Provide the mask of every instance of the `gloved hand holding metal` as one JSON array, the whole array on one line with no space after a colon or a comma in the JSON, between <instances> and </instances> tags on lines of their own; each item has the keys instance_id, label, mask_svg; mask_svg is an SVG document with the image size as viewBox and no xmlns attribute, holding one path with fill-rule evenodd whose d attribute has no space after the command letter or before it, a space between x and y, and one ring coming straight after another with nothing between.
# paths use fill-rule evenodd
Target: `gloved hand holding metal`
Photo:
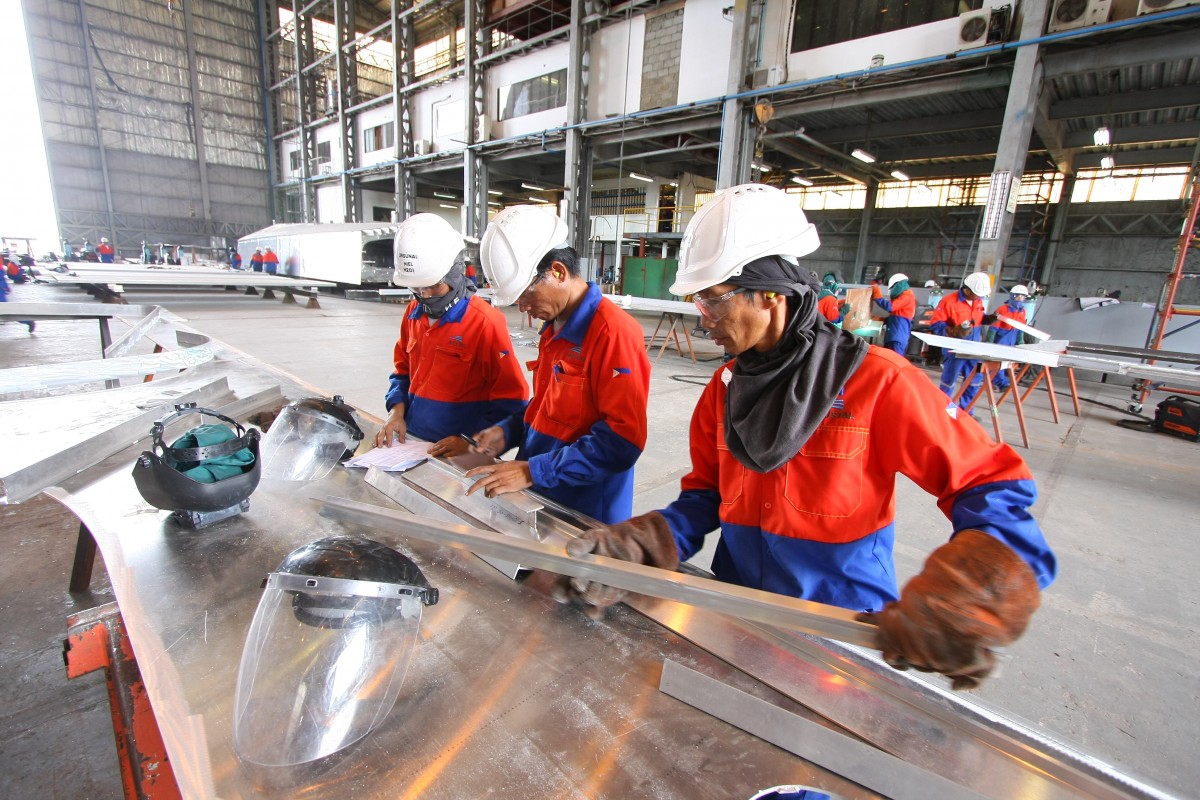
<instances>
[{"instance_id":1,"label":"gloved hand holding metal","mask_svg":"<svg viewBox=\"0 0 1200 800\"><path fill-rule=\"evenodd\" d=\"M654 511L610 526L586 530L578 539L570 541L567 546L568 555L578 557L589 553L673 571L679 566L678 548L666 520L660 512ZM552 597L563 604L578 599L591 619L601 619L607 608L623 599L627 591L606 586L596 582L562 576L557 579L552 590Z\"/></svg>"},{"instance_id":2,"label":"gloved hand holding metal","mask_svg":"<svg viewBox=\"0 0 1200 800\"><path fill-rule=\"evenodd\" d=\"M860 620L878 624L877 644L885 661L895 668L941 673L952 679L953 689L974 689L995 667L993 648L1006 646L1020 637L1041 600L1037 580L1030 566L1008 546L985 532L967 529L930 554L921 573L907 583L898 602L890 604L879 613L859 615Z\"/></svg>"}]
</instances>

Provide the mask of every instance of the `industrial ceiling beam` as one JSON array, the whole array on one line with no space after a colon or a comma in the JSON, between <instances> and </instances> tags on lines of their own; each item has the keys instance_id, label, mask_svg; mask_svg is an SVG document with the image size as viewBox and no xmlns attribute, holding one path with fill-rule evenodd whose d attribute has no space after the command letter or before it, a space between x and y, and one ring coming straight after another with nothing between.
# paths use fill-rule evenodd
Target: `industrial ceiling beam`
<instances>
[{"instance_id":1,"label":"industrial ceiling beam","mask_svg":"<svg viewBox=\"0 0 1200 800\"><path fill-rule=\"evenodd\" d=\"M925 78L894 84L886 84L874 87L868 86L828 93L789 102L782 102L775 105L774 119L778 120L807 114L899 102L945 94L977 92L994 89L1007 89L1010 82L1010 72L1006 69L993 68L991 72L975 72L935 78Z\"/></svg>"},{"instance_id":2,"label":"industrial ceiling beam","mask_svg":"<svg viewBox=\"0 0 1200 800\"><path fill-rule=\"evenodd\" d=\"M830 145L850 142L861 143L869 136L875 140L891 139L907 136L918 136L953 133L1002 127L1004 110L997 108L926 117L874 122L873 126L855 125L836 128L815 129L808 131Z\"/></svg>"},{"instance_id":3,"label":"industrial ceiling beam","mask_svg":"<svg viewBox=\"0 0 1200 800\"><path fill-rule=\"evenodd\" d=\"M1193 29L1188 31L1096 46L1085 43L1077 50L1047 54L1043 58L1044 75L1047 81L1076 74L1104 72L1175 60L1195 59L1197 50L1196 33Z\"/></svg>"},{"instance_id":4,"label":"industrial ceiling beam","mask_svg":"<svg viewBox=\"0 0 1200 800\"><path fill-rule=\"evenodd\" d=\"M847 162L840 162L835 156L829 155L807 147L803 147L792 141L776 139L768 142L769 147L791 157L824 170L832 174L852 182L867 185L872 179L868 173L851 167Z\"/></svg>"},{"instance_id":5,"label":"industrial ceiling beam","mask_svg":"<svg viewBox=\"0 0 1200 800\"><path fill-rule=\"evenodd\" d=\"M1189 85L1117 94L1112 94L1058 101L1050 105L1050 119L1059 120L1151 111L1200 106L1200 84Z\"/></svg>"},{"instance_id":6,"label":"industrial ceiling beam","mask_svg":"<svg viewBox=\"0 0 1200 800\"><path fill-rule=\"evenodd\" d=\"M1113 145L1127 145L1174 141L1195 141L1200 133L1200 122L1191 122L1113 127L1110 131L1110 140ZM1090 130L1081 130L1066 134L1065 141L1067 146L1079 148L1094 146L1094 132Z\"/></svg>"}]
</instances>

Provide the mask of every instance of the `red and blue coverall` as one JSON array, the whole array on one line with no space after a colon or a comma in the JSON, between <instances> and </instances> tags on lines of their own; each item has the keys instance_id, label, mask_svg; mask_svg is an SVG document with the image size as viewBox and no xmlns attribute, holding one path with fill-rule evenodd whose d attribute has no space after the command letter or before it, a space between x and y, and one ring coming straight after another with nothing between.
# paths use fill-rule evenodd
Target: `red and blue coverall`
<instances>
[{"instance_id":1,"label":"red and blue coverall","mask_svg":"<svg viewBox=\"0 0 1200 800\"><path fill-rule=\"evenodd\" d=\"M758 473L743 466L730 452L724 439L725 393L732 372L727 365L717 371L704 391L692 417L690 435L692 471L682 479L680 497L663 511L683 560L699 551L707 534L719 525L721 533L712 566L717 578L732 583L856 610L877 611L899 596L893 556L896 474L904 474L935 497L954 530L977 529L999 538L1029 563L1043 589L1056 577L1056 560L1029 509L1038 493L1025 463L1008 445L993 443L978 424L946 406L945 401L920 370L887 349L872 346L825 418L794 458L772 472Z\"/></svg>"},{"instance_id":2,"label":"red and blue coverall","mask_svg":"<svg viewBox=\"0 0 1200 800\"><path fill-rule=\"evenodd\" d=\"M980 341L982 332L981 326L984 313L983 301L977 297L968 301L961 290L946 296L940 301L931 318L931 330L934 335L947 336L951 327L960 330L964 321L971 323L965 335L958 337L971 341ZM955 385L960 378L965 380L977 364L977 360L961 358L950 349L945 349L940 387L947 396L952 396ZM959 400L959 407L966 409L982 385L982 375L977 373L970 386L964 389Z\"/></svg>"},{"instance_id":3,"label":"red and blue coverall","mask_svg":"<svg viewBox=\"0 0 1200 800\"><path fill-rule=\"evenodd\" d=\"M273 250L267 250L263 255L263 267L265 272L269 274L277 274L279 261L278 256Z\"/></svg>"},{"instance_id":4,"label":"red and blue coverall","mask_svg":"<svg viewBox=\"0 0 1200 800\"><path fill-rule=\"evenodd\" d=\"M842 301L839 301L836 294L823 289L818 298L818 312L832 323L839 324L843 321L843 314L841 308Z\"/></svg>"},{"instance_id":5,"label":"red and blue coverall","mask_svg":"<svg viewBox=\"0 0 1200 800\"><path fill-rule=\"evenodd\" d=\"M888 298L881 295L874 298L873 302L889 314L885 323L884 346L903 356L906 354L916 308L915 296L911 290L907 289L894 298Z\"/></svg>"},{"instance_id":6,"label":"red and blue coverall","mask_svg":"<svg viewBox=\"0 0 1200 800\"><path fill-rule=\"evenodd\" d=\"M398 403L404 402L406 429L419 438L434 442L448 436L473 433L524 411L528 395L528 387L522 367L515 353L503 314L479 298L473 296L459 300L432 324L416 299L410 302L401 325L401 333L394 349L395 372L391 376L386 401L388 412Z\"/></svg>"},{"instance_id":7,"label":"red and blue coverall","mask_svg":"<svg viewBox=\"0 0 1200 800\"><path fill-rule=\"evenodd\" d=\"M534 374L534 395L524 413L500 423L508 443L520 443L517 460L528 461L535 492L607 524L623 521L632 515L634 467L646 444L650 365L645 348L645 336L638 322L602 295L597 285L591 282L582 302L557 332L550 323L542 327L538 359L529 365Z\"/></svg>"},{"instance_id":8,"label":"red and blue coverall","mask_svg":"<svg viewBox=\"0 0 1200 800\"><path fill-rule=\"evenodd\" d=\"M114 249L109 243L102 243L97 246L96 250L100 263L114 263Z\"/></svg>"},{"instance_id":9,"label":"red and blue coverall","mask_svg":"<svg viewBox=\"0 0 1200 800\"><path fill-rule=\"evenodd\" d=\"M1003 322L1005 318L1013 319L1022 323L1027 322L1024 302L1019 302L1010 297L1007 303L996 310L997 321L993 326L994 333L993 338L993 343L1009 346L1015 346L1021 343L1021 331ZM1002 372L998 371L993 380L993 385L1000 389L1007 389L1010 383L1008 377Z\"/></svg>"}]
</instances>

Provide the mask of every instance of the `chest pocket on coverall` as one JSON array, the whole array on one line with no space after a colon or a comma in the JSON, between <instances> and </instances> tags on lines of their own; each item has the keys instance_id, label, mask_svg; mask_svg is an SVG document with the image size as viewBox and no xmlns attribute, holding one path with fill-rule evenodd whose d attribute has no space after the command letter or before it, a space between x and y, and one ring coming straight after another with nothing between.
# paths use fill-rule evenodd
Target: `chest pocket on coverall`
<instances>
[{"instance_id":1,"label":"chest pocket on coverall","mask_svg":"<svg viewBox=\"0 0 1200 800\"><path fill-rule=\"evenodd\" d=\"M431 367L426 377L426 390L421 393L432 399L450 401L457 400L462 393L462 387L472 385L467 379L472 369L473 353L464 349L445 347L436 347Z\"/></svg>"},{"instance_id":2,"label":"chest pocket on coverall","mask_svg":"<svg viewBox=\"0 0 1200 800\"><path fill-rule=\"evenodd\" d=\"M868 441L868 429L859 427L837 426L822 423L799 451L800 458L786 463L786 499L793 508L803 513L826 517L848 517L858 509L861 503L864 459Z\"/></svg>"},{"instance_id":3,"label":"chest pocket on coverall","mask_svg":"<svg viewBox=\"0 0 1200 800\"><path fill-rule=\"evenodd\" d=\"M547 388L547 396L543 408L546 417L562 429L555 437L565 441L573 441L586 433L598 416L595 407L586 372L581 365L573 365L567 361L556 361Z\"/></svg>"}]
</instances>

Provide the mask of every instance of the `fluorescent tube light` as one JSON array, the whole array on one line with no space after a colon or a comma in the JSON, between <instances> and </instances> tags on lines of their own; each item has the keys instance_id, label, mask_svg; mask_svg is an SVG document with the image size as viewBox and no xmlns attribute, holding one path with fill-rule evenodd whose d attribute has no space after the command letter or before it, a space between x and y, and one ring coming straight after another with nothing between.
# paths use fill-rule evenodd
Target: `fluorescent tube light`
<instances>
[{"instance_id":1,"label":"fluorescent tube light","mask_svg":"<svg viewBox=\"0 0 1200 800\"><path fill-rule=\"evenodd\" d=\"M889 174L898 181L902 181L906 182L910 180L910 177L905 173L899 170L894 170Z\"/></svg>"},{"instance_id":2,"label":"fluorescent tube light","mask_svg":"<svg viewBox=\"0 0 1200 800\"><path fill-rule=\"evenodd\" d=\"M496 196L499 196L503 194L503 192L496 190L488 190L488 194Z\"/></svg>"},{"instance_id":3,"label":"fluorescent tube light","mask_svg":"<svg viewBox=\"0 0 1200 800\"><path fill-rule=\"evenodd\" d=\"M439 198L451 200L456 200L457 196L455 195L436 191L432 193L434 197Z\"/></svg>"},{"instance_id":4,"label":"fluorescent tube light","mask_svg":"<svg viewBox=\"0 0 1200 800\"><path fill-rule=\"evenodd\" d=\"M458 210L459 206L452 205L444 203L440 203L440 207L453 210Z\"/></svg>"},{"instance_id":5,"label":"fluorescent tube light","mask_svg":"<svg viewBox=\"0 0 1200 800\"><path fill-rule=\"evenodd\" d=\"M873 163L876 161L876 157L861 148L856 148L851 152L851 156L865 163Z\"/></svg>"},{"instance_id":6,"label":"fluorescent tube light","mask_svg":"<svg viewBox=\"0 0 1200 800\"><path fill-rule=\"evenodd\" d=\"M520 187L533 191L546 191L546 188L541 186L529 183L522 182Z\"/></svg>"},{"instance_id":7,"label":"fluorescent tube light","mask_svg":"<svg viewBox=\"0 0 1200 800\"><path fill-rule=\"evenodd\" d=\"M793 182L801 186L809 187L814 185L812 181L799 176L793 176L792 179Z\"/></svg>"},{"instance_id":8,"label":"fluorescent tube light","mask_svg":"<svg viewBox=\"0 0 1200 800\"><path fill-rule=\"evenodd\" d=\"M646 182L653 183L654 179L652 177L646 176L635 172L631 172L627 175L633 179Z\"/></svg>"},{"instance_id":9,"label":"fluorescent tube light","mask_svg":"<svg viewBox=\"0 0 1200 800\"><path fill-rule=\"evenodd\" d=\"M528 198L530 202L541 204L549 204L549 201L545 200L541 198L533 197L532 196Z\"/></svg>"}]
</instances>

